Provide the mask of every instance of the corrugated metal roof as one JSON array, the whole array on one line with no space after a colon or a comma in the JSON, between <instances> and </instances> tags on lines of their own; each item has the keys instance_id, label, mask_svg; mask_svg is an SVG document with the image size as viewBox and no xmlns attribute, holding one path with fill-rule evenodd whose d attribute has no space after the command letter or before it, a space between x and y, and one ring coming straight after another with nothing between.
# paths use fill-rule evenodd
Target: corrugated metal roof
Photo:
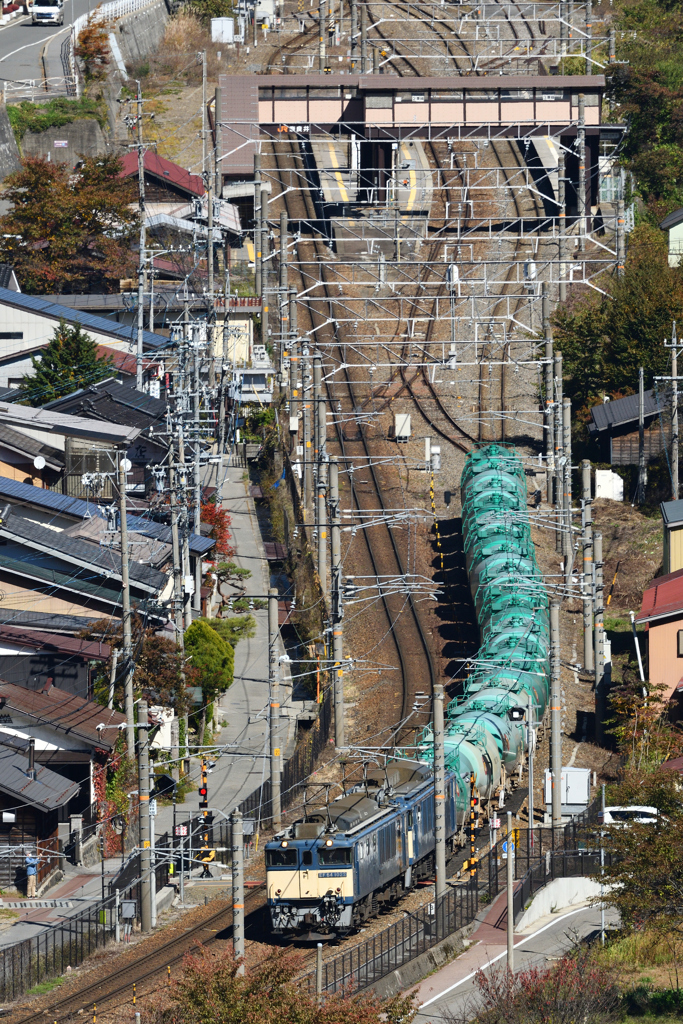
<instances>
[{"instance_id":1,"label":"corrugated metal roof","mask_svg":"<svg viewBox=\"0 0 683 1024\"><path fill-rule=\"evenodd\" d=\"M26 629L39 629L43 631L53 631L61 633L77 633L86 628L100 618L99 616L91 616L65 615L54 613L37 612L7 608L3 606L0 612L0 623L20 626Z\"/></svg>"},{"instance_id":2,"label":"corrugated metal roof","mask_svg":"<svg viewBox=\"0 0 683 1024\"><path fill-rule=\"evenodd\" d=\"M125 716L120 712L109 709L53 686L47 691L36 691L0 680L0 698L4 699L7 708L21 713L60 732L73 735L104 749L111 749L117 740L117 728L96 729L98 724L117 727L125 722Z\"/></svg>"},{"instance_id":3,"label":"corrugated metal roof","mask_svg":"<svg viewBox=\"0 0 683 1024\"><path fill-rule=\"evenodd\" d=\"M674 211L667 215L660 223L660 228L664 230L668 230L678 225L683 222L683 208Z\"/></svg>"},{"instance_id":4,"label":"corrugated metal roof","mask_svg":"<svg viewBox=\"0 0 683 1024\"><path fill-rule=\"evenodd\" d=\"M3 521L0 532L5 538L14 539L17 543L35 547L62 560L72 561L76 565L86 566L98 569L108 578L121 579L121 558L119 552L53 530L15 515L11 515ZM130 560L129 565L130 580L151 593L156 593L164 587L167 581L166 575L149 566Z\"/></svg>"},{"instance_id":5,"label":"corrugated metal roof","mask_svg":"<svg viewBox=\"0 0 683 1024\"><path fill-rule=\"evenodd\" d=\"M660 508L664 525L669 527L683 523L683 500L679 499L661 503Z\"/></svg>"},{"instance_id":6,"label":"corrugated metal roof","mask_svg":"<svg viewBox=\"0 0 683 1024\"><path fill-rule=\"evenodd\" d=\"M94 576L91 570L81 569L70 571L41 563L36 557L36 551L14 544L10 546L0 545L0 567L10 574L16 574L25 586L27 580L40 581L45 584L44 592L49 593L60 589L98 599L116 609L121 605L121 586L103 582L102 574Z\"/></svg>"},{"instance_id":7,"label":"corrugated metal roof","mask_svg":"<svg viewBox=\"0 0 683 1024\"><path fill-rule=\"evenodd\" d=\"M130 341L137 340L137 326L123 324L89 313L85 310L75 309L47 300L43 297L27 295L0 286L0 303L31 311L40 315L58 320L63 319L69 323L78 323L84 328ZM171 345L170 339L146 330L143 333L143 346L154 349Z\"/></svg>"},{"instance_id":8,"label":"corrugated metal roof","mask_svg":"<svg viewBox=\"0 0 683 1024\"><path fill-rule=\"evenodd\" d=\"M14 744L0 737L0 791L5 792L23 804L29 804L44 812L50 812L67 804L80 791L80 784L67 779L46 767L36 764L34 768L35 778L28 778L29 761L27 756L14 749Z\"/></svg>"},{"instance_id":9,"label":"corrugated metal roof","mask_svg":"<svg viewBox=\"0 0 683 1024\"><path fill-rule=\"evenodd\" d=\"M24 503L80 519L96 516L104 519L104 512L99 505L5 477L0 476L0 499L4 498L19 504ZM139 516L127 515L128 530L167 543L172 543L171 528L161 523L144 519ZM194 555L203 555L214 545L213 539L191 534L189 538L190 552Z\"/></svg>"},{"instance_id":10,"label":"corrugated metal roof","mask_svg":"<svg viewBox=\"0 0 683 1024\"><path fill-rule=\"evenodd\" d=\"M591 409L592 422L591 427L592 434L634 421L638 422L639 414L639 396L635 394L618 399L606 402ZM644 392L644 414L646 418L662 411L666 408L667 400L667 393L660 390L657 394L651 389Z\"/></svg>"},{"instance_id":11,"label":"corrugated metal roof","mask_svg":"<svg viewBox=\"0 0 683 1024\"><path fill-rule=\"evenodd\" d=\"M37 650L51 650L68 655L76 655L86 660L107 661L111 653L110 645L97 641L89 641L78 638L23 628L18 625L0 623L0 636L9 642L21 645L33 647Z\"/></svg>"},{"instance_id":12,"label":"corrugated metal roof","mask_svg":"<svg viewBox=\"0 0 683 1024\"><path fill-rule=\"evenodd\" d=\"M683 616L683 569L655 579L646 588L643 595L640 613L636 617L636 621L646 622L678 615Z\"/></svg>"}]
</instances>

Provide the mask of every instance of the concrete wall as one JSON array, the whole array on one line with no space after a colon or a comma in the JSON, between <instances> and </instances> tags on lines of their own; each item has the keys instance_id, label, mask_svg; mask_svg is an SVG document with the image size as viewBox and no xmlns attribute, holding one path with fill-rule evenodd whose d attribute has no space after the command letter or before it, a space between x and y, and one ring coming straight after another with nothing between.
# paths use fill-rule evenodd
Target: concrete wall
<instances>
[{"instance_id":1,"label":"concrete wall","mask_svg":"<svg viewBox=\"0 0 683 1024\"><path fill-rule=\"evenodd\" d=\"M542 918L559 911L574 907L578 907L600 895L600 884L592 879L584 877L569 877L551 881L537 893L532 902L515 926L515 932L521 932Z\"/></svg>"},{"instance_id":2,"label":"concrete wall","mask_svg":"<svg viewBox=\"0 0 683 1024\"><path fill-rule=\"evenodd\" d=\"M20 168L20 156L16 141L12 130L10 124L5 105L0 102L0 181L4 180L11 173Z\"/></svg>"},{"instance_id":3,"label":"concrete wall","mask_svg":"<svg viewBox=\"0 0 683 1024\"><path fill-rule=\"evenodd\" d=\"M163 38L169 15L165 0L158 0L148 7L119 19L115 24L115 33L123 59L127 62L135 63L149 54L155 52L159 47Z\"/></svg>"},{"instance_id":4,"label":"concrete wall","mask_svg":"<svg viewBox=\"0 0 683 1024\"><path fill-rule=\"evenodd\" d=\"M98 122L92 119L82 119L60 127L54 127L39 133L27 132L22 139L21 146L23 155L48 159L53 162L66 165L71 169L84 157L98 157L106 154L109 150L107 140ZM66 142L67 146L55 146L56 142Z\"/></svg>"}]
</instances>

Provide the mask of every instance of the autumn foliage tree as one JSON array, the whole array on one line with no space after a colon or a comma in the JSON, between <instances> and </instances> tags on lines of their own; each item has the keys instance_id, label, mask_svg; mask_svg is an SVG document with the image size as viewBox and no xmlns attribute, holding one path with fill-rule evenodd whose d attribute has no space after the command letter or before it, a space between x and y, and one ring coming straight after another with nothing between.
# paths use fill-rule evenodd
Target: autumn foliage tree
<instances>
[{"instance_id":1,"label":"autumn foliage tree","mask_svg":"<svg viewBox=\"0 0 683 1024\"><path fill-rule=\"evenodd\" d=\"M448 1012L444 1015L446 1024L565 1024L610 1024L622 1018L620 992L613 968L600 965L586 949L563 957L550 968L532 968L513 974L505 968L486 972L479 971L475 977L477 993L471 1002L459 1013Z\"/></svg>"},{"instance_id":2,"label":"autumn foliage tree","mask_svg":"<svg viewBox=\"0 0 683 1024\"><path fill-rule=\"evenodd\" d=\"M120 279L129 277L136 271L136 260L129 246L138 224L138 215L129 205L136 200L136 187L134 181L120 177L121 165L117 157L86 158L78 172L73 173L63 166L37 158L24 159L22 169L6 178L3 199L10 204L10 210L0 221L0 261L13 265L23 291L35 294L53 293L104 292L118 290Z\"/></svg>"},{"instance_id":3,"label":"autumn foliage tree","mask_svg":"<svg viewBox=\"0 0 683 1024\"><path fill-rule=\"evenodd\" d=\"M108 40L108 33L105 26L91 18L86 26L79 34L77 43L74 49L74 54L82 63L85 78L87 83L101 81L105 79L111 59L111 53Z\"/></svg>"},{"instance_id":4,"label":"autumn foliage tree","mask_svg":"<svg viewBox=\"0 0 683 1024\"><path fill-rule=\"evenodd\" d=\"M381 1024L409 1024L415 1017L414 998L400 996L386 1000L370 995L353 995L347 992L329 994L320 1006L315 995L298 985L293 980L304 964L301 955L287 950L277 950L253 968L247 968L244 976L238 973L239 963L230 956L216 956L203 947L198 952L185 958L183 976L172 986L171 1005L152 1014L150 1019L156 1024Z\"/></svg>"}]
</instances>

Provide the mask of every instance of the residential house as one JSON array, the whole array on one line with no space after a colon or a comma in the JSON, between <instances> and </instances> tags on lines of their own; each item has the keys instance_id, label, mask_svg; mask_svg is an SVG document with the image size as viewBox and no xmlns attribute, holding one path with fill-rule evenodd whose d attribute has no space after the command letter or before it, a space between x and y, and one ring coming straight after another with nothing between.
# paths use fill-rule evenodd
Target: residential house
<instances>
[{"instance_id":1,"label":"residential house","mask_svg":"<svg viewBox=\"0 0 683 1024\"><path fill-rule=\"evenodd\" d=\"M675 267L680 265L681 257L683 254L683 207L667 215L659 225L662 230L667 232L668 236L668 260L669 266Z\"/></svg>"},{"instance_id":2,"label":"residential house","mask_svg":"<svg viewBox=\"0 0 683 1024\"><path fill-rule=\"evenodd\" d=\"M636 622L645 625L647 636L647 676L651 686L664 686L664 698L683 699L683 568L653 580L644 591L640 612L636 617Z\"/></svg>"},{"instance_id":3,"label":"residential house","mask_svg":"<svg viewBox=\"0 0 683 1024\"><path fill-rule=\"evenodd\" d=\"M35 743L3 733L0 737L0 844L5 851L0 860L0 884L3 888L22 885L25 878L25 857L27 850L36 849L40 854L37 882L38 887L55 871L61 867L57 837L60 821L69 821L68 808L72 801L77 801L82 784L71 780L35 761Z\"/></svg>"},{"instance_id":4,"label":"residential house","mask_svg":"<svg viewBox=\"0 0 683 1024\"><path fill-rule=\"evenodd\" d=\"M35 690L0 680L0 741L17 740L27 743L33 739L35 743L35 761L80 787L69 798L62 820L67 820L70 815L84 815L90 823L96 816L96 801L103 792L104 771L107 758L113 753L120 729L125 725L125 715L74 695L47 683L42 690Z\"/></svg>"},{"instance_id":5,"label":"residential house","mask_svg":"<svg viewBox=\"0 0 683 1024\"><path fill-rule=\"evenodd\" d=\"M61 635L10 623L0 623L0 679L32 689L42 690L47 681L51 681L57 688L86 700L93 698L93 682L95 674L110 657L111 649L109 645L100 641L88 641L77 637ZM81 628L86 628L88 623L83 623Z\"/></svg>"},{"instance_id":6,"label":"residential house","mask_svg":"<svg viewBox=\"0 0 683 1024\"><path fill-rule=\"evenodd\" d=\"M663 571L667 575L683 568L683 500L680 499L661 503L660 508L663 524Z\"/></svg>"},{"instance_id":7,"label":"residential house","mask_svg":"<svg viewBox=\"0 0 683 1024\"><path fill-rule=\"evenodd\" d=\"M99 344L128 353L134 352L137 344L137 327L94 315L84 310L71 308L37 296L26 295L8 288L0 287L0 312L2 319L0 334L0 388L15 388L32 370L31 356L46 347L61 319L71 326L80 326ZM143 331L143 344L146 351L151 352L167 347L170 343L168 337L147 331Z\"/></svg>"},{"instance_id":8,"label":"residential house","mask_svg":"<svg viewBox=\"0 0 683 1024\"><path fill-rule=\"evenodd\" d=\"M609 400L591 409L591 420L588 426L589 435L599 448L600 452L599 460L616 466L639 465L639 396L635 394L614 400ZM646 463L655 459L671 444L671 421L668 394L664 391L646 390L644 394L644 447Z\"/></svg>"}]
</instances>

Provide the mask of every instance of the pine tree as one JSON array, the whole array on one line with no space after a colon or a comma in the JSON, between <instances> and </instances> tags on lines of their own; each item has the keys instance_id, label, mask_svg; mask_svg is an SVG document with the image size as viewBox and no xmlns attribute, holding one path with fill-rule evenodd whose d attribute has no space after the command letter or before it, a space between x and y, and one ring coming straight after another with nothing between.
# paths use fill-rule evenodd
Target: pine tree
<instances>
[{"instance_id":1,"label":"pine tree","mask_svg":"<svg viewBox=\"0 0 683 1024\"><path fill-rule=\"evenodd\" d=\"M73 327L61 320L46 348L36 355L31 356L33 373L23 378L20 389L24 403L37 407L110 376L112 361L110 357L98 357L96 342L78 326Z\"/></svg>"}]
</instances>

